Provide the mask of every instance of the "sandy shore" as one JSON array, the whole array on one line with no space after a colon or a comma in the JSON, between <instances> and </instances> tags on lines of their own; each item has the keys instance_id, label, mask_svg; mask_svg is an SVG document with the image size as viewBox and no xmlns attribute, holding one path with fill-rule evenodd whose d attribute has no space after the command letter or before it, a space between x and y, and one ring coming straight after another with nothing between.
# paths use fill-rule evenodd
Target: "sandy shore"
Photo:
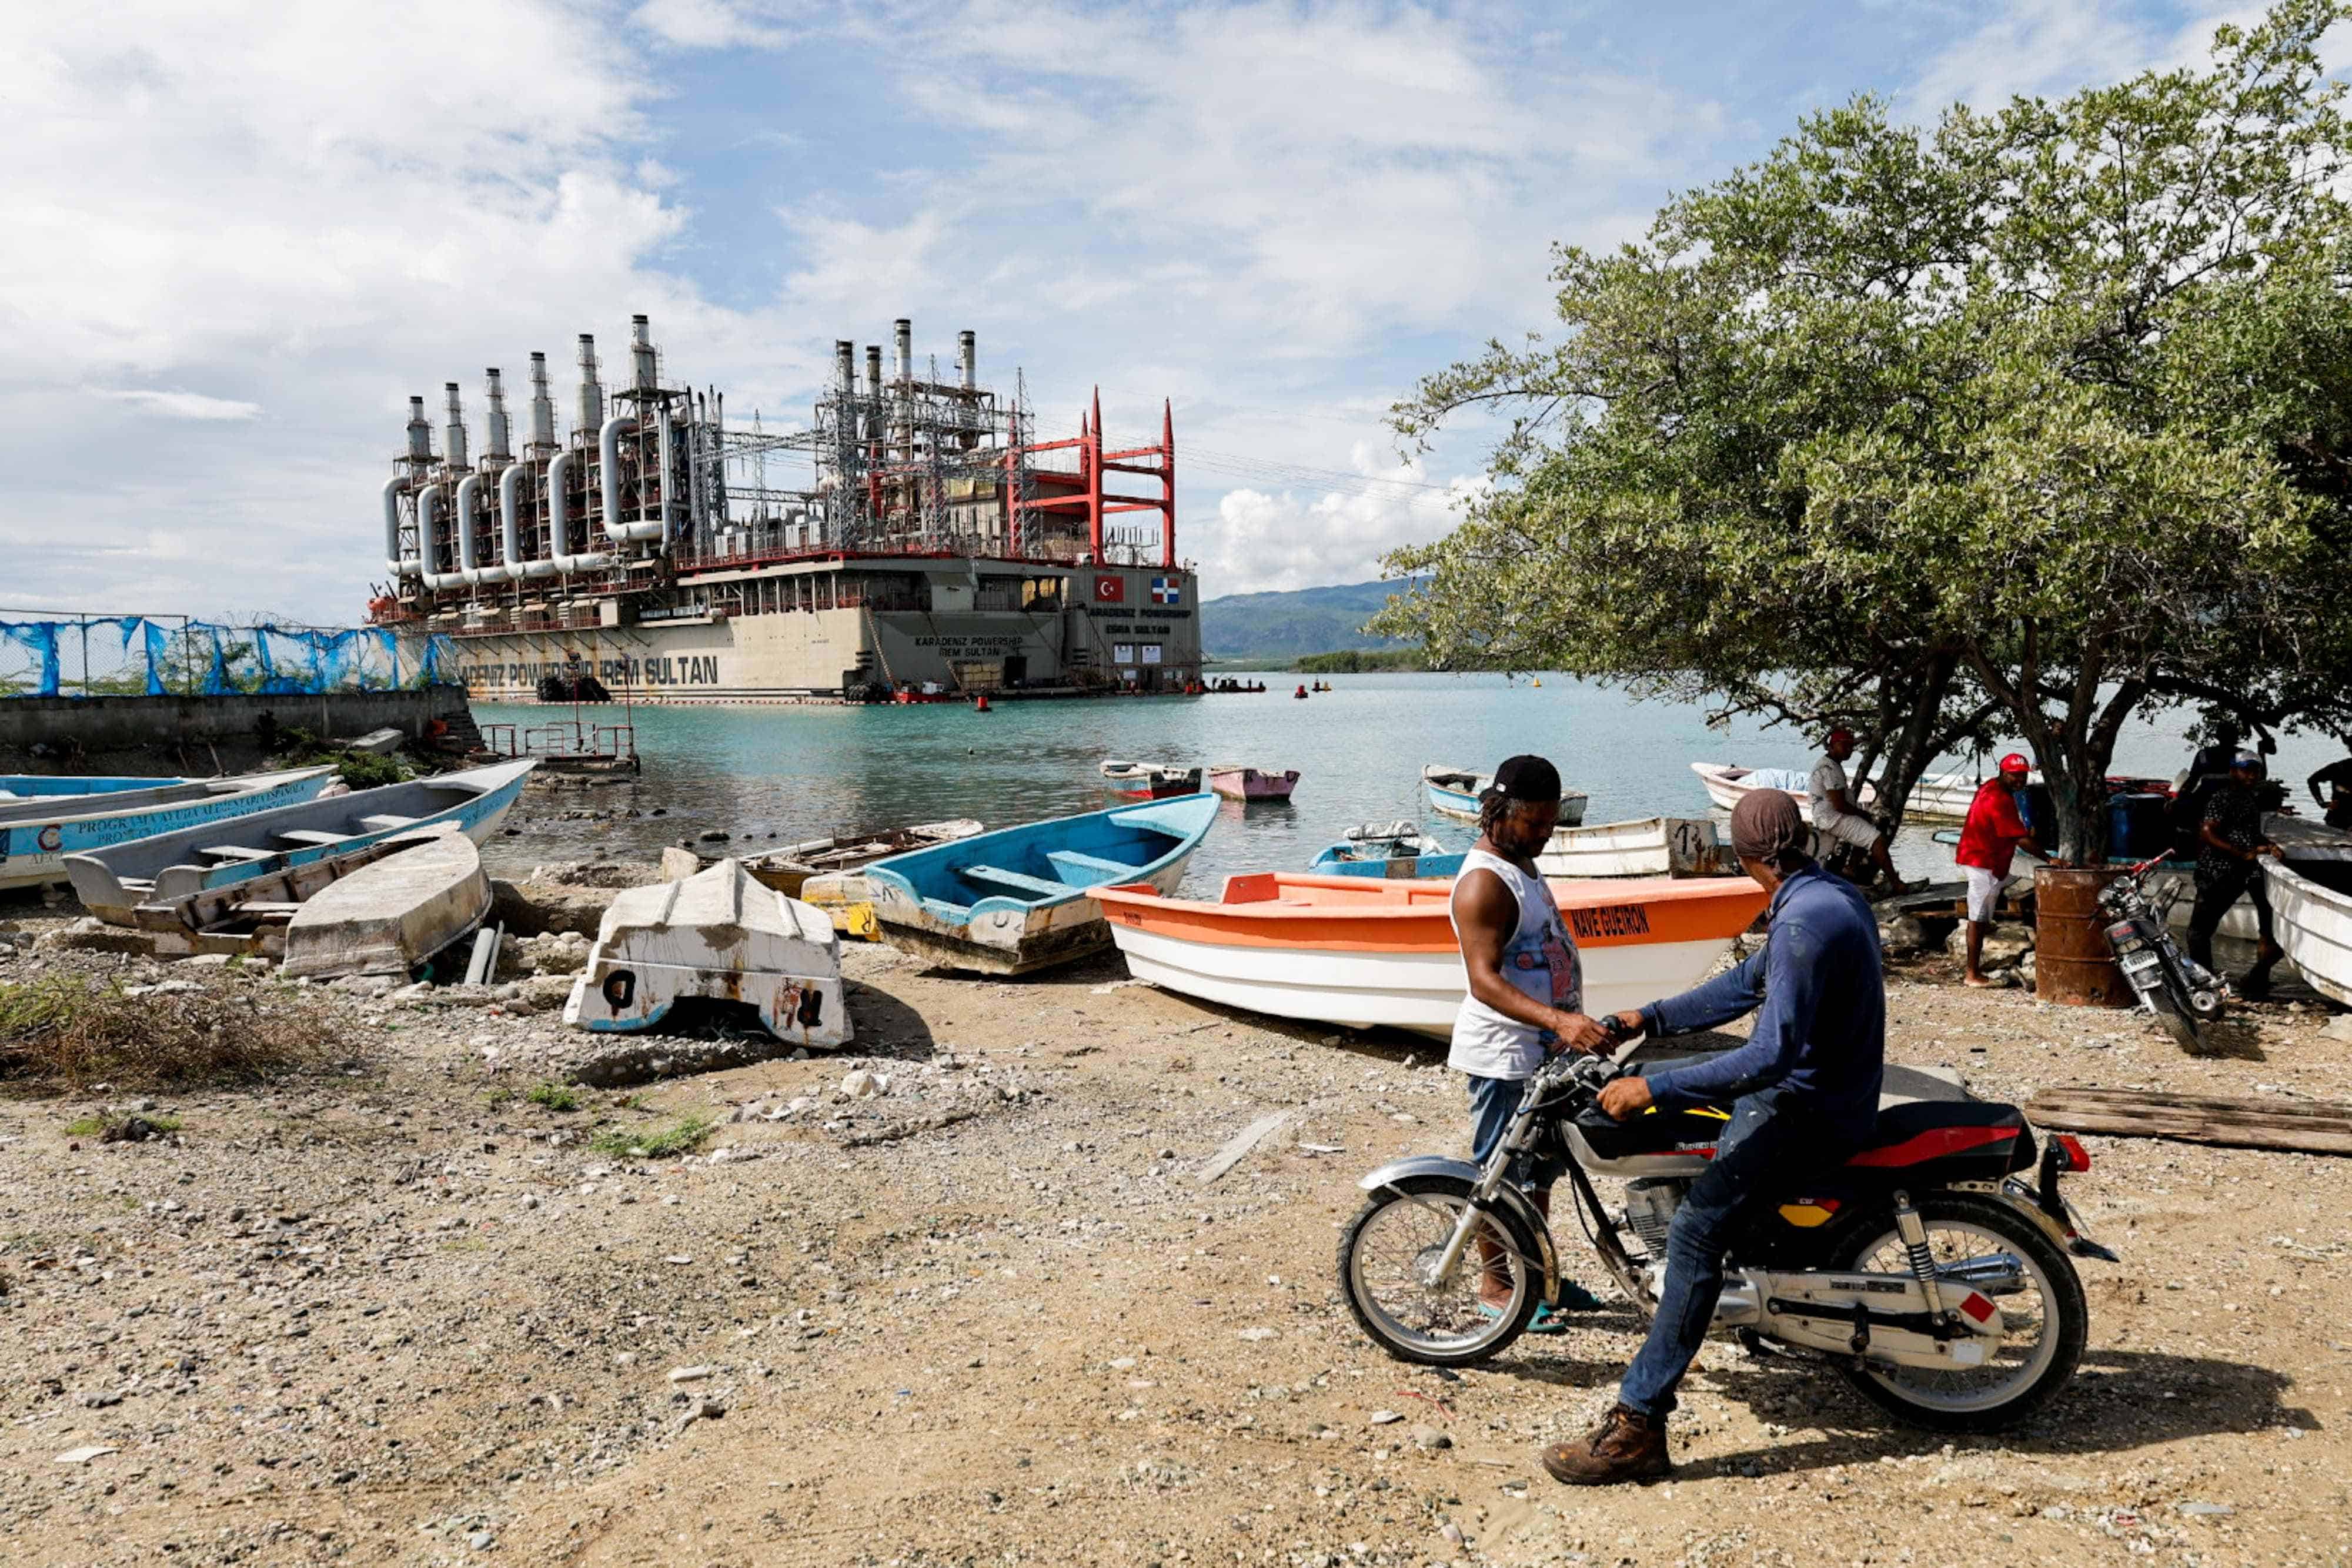
<instances>
[{"instance_id":1,"label":"sandy shore","mask_svg":"<svg viewBox=\"0 0 2352 1568\"><path fill-rule=\"evenodd\" d=\"M1538 1445L1582 1427L1605 1403L1635 1340L1622 1310L1456 1376L1403 1366L1367 1344L1334 1292L1333 1249L1360 1173L1393 1153L1467 1145L1461 1091L1427 1042L1285 1028L1128 984L1115 959L1017 985L960 980L857 946L854 1056L761 1064L548 1107L524 1098L577 1051L549 1011L329 994L330 1062L269 1087L0 1100L0 1557L13 1563L1551 1563L2342 1562L2350 1552L2352 1161L2093 1136L2094 1169L2069 1190L2125 1264L2083 1266L2094 1319L2081 1377L2043 1417L2003 1439L1950 1441L1889 1426L1830 1375L1708 1346L1673 1427L1674 1481L1598 1495L1559 1489L1534 1464ZM2013 1099L2063 1082L2352 1100L2351 1052L2307 1006L2248 1009L2221 1058L2189 1060L2138 1016L2043 1008L2023 993L1967 994L1942 958L1906 967L1891 985L1892 1056L1958 1070L1979 1094ZM265 974L30 947L60 916L17 904L0 981L79 968L135 984L186 979L276 1009L316 1003ZM648 1139L685 1117L736 1115L684 1159L594 1153L592 1132ZM1255 1117L1305 1106L1298 1125L1211 1186L1196 1179L1209 1155ZM147 1099L180 1130L146 1143L99 1144L71 1124ZM845 1104L831 1096L855 1066L887 1076L886 1093Z\"/></svg>"}]
</instances>

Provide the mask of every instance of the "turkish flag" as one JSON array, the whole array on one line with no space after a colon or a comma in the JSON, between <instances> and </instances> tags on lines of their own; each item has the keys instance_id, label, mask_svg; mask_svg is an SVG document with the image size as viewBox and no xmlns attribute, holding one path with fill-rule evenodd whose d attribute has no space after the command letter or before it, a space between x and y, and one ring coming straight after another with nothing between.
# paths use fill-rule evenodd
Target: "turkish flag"
<instances>
[{"instance_id":1,"label":"turkish flag","mask_svg":"<svg viewBox=\"0 0 2352 1568\"><path fill-rule=\"evenodd\" d=\"M1125 598L1125 580L1122 577L1108 575L1098 575L1095 580L1095 601L1099 602L1123 602Z\"/></svg>"}]
</instances>

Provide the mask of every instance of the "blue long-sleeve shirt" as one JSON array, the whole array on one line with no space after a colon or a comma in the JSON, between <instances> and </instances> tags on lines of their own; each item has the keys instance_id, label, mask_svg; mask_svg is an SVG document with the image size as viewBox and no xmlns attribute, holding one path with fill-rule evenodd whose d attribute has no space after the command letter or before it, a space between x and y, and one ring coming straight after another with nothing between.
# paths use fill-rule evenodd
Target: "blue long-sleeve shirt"
<instances>
[{"instance_id":1,"label":"blue long-sleeve shirt","mask_svg":"<svg viewBox=\"0 0 2352 1568\"><path fill-rule=\"evenodd\" d=\"M1762 1009L1747 1044L1718 1056L1646 1073L1654 1102L1662 1111L1718 1102L1777 1086L1821 1117L1830 1130L1854 1140L1866 1139L1875 1122L1884 1068L1885 992L1876 921L1853 885L1811 864L1782 881L1769 906L1769 939L1764 949L1736 967L1692 989L1641 1009L1645 1029L1654 1038L1713 1028Z\"/></svg>"}]
</instances>

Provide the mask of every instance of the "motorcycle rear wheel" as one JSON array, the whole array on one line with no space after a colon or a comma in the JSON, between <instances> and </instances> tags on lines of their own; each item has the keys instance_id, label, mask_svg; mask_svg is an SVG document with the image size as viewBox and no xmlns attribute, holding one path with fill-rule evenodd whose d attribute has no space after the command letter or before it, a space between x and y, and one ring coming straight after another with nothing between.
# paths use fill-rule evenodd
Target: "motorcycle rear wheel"
<instances>
[{"instance_id":1,"label":"motorcycle rear wheel","mask_svg":"<svg viewBox=\"0 0 2352 1568\"><path fill-rule=\"evenodd\" d=\"M1433 1175L1404 1178L1374 1193L1343 1233L1337 1252L1342 1292L1360 1327L1393 1357L1421 1364L1452 1366L1476 1364L1502 1351L1523 1333L1544 1295L1538 1239L1513 1216L1497 1212L1486 1217L1480 1231L1497 1243L1499 1270L1508 1281L1508 1301L1490 1308L1480 1301L1481 1232L1475 1232L1452 1278L1440 1287L1428 1281L1428 1270L1444 1249L1470 1197L1470 1184L1454 1177Z\"/></svg>"},{"instance_id":2,"label":"motorcycle rear wheel","mask_svg":"<svg viewBox=\"0 0 2352 1568\"><path fill-rule=\"evenodd\" d=\"M2192 1009L2173 989L2169 981L2159 984L2146 993L2146 1000L2165 1029L2183 1050L2194 1052L2202 1051L2201 1037L2199 1020Z\"/></svg>"},{"instance_id":3,"label":"motorcycle rear wheel","mask_svg":"<svg viewBox=\"0 0 2352 1568\"><path fill-rule=\"evenodd\" d=\"M2064 1386L2080 1359L2087 1333L2087 1306L2079 1279L2068 1257L2033 1220L2002 1200L1970 1193L1941 1192L1926 1195L1915 1202L1937 1263L1947 1266L2005 1251L2024 1263L2024 1288L1993 1298L2006 1330L2000 1349L1980 1368L1944 1370L1848 1361L1840 1364L1844 1377L1864 1397L1906 1423L1938 1431L1984 1434L2009 1429L2030 1418ZM1864 1271L1908 1274L1909 1261L1889 1213L1881 1224L1866 1226L1835 1267Z\"/></svg>"}]
</instances>

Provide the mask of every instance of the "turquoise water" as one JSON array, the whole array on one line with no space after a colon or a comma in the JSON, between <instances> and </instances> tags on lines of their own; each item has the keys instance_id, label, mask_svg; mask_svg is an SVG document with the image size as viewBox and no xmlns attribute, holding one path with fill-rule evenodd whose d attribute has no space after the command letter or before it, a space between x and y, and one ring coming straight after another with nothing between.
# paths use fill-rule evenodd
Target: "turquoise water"
<instances>
[{"instance_id":1,"label":"turquoise water","mask_svg":"<svg viewBox=\"0 0 2352 1568\"><path fill-rule=\"evenodd\" d=\"M663 846L712 829L728 831L738 852L844 831L956 817L980 818L991 829L1118 803L1102 790L1095 765L1106 756L1203 765L1231 761L1303 774L1291 805L1227 803L1193 863L1189 890L1210 893L1231 872L1303 868L1319 849L1364 821L1423 818L1449 843L1466 844L1468 832L1422 811L1419 773L1435 761L1486 771L1512 752L1538 751L1590 797L1586 821L1706 813L1709 801L1688 764L1697 760L1807 768L1814 758L1801 735L1742 721L1710 731L1698 706L1645 703L1561 676L1508 681L1496 674L1376 674L1330 677L1336 690L1295 700L1296 676L1264 673L1265 695L1003 703L985 715L961 705L771 708L637 707L631 713L645 768L637 782L538 798L522 836L494 841L489 858L502 871L562 858L651 858ZM2134 726L2117 750L2119 768L2169 776L2186 762L2189 750L2174 726ZM1906 832L1899 856L1910 874L1950 874L1949 852L1921 832ZM548 802L667 810L665 816L590 823L549 820ZM2331 753L2324 744L2287 740L2273 768L2294 787ZM570 710L479 705L480 722L543 723ZM619 722L616 706L582 709L594 722Z\"/></svg>"}]
</instances>

